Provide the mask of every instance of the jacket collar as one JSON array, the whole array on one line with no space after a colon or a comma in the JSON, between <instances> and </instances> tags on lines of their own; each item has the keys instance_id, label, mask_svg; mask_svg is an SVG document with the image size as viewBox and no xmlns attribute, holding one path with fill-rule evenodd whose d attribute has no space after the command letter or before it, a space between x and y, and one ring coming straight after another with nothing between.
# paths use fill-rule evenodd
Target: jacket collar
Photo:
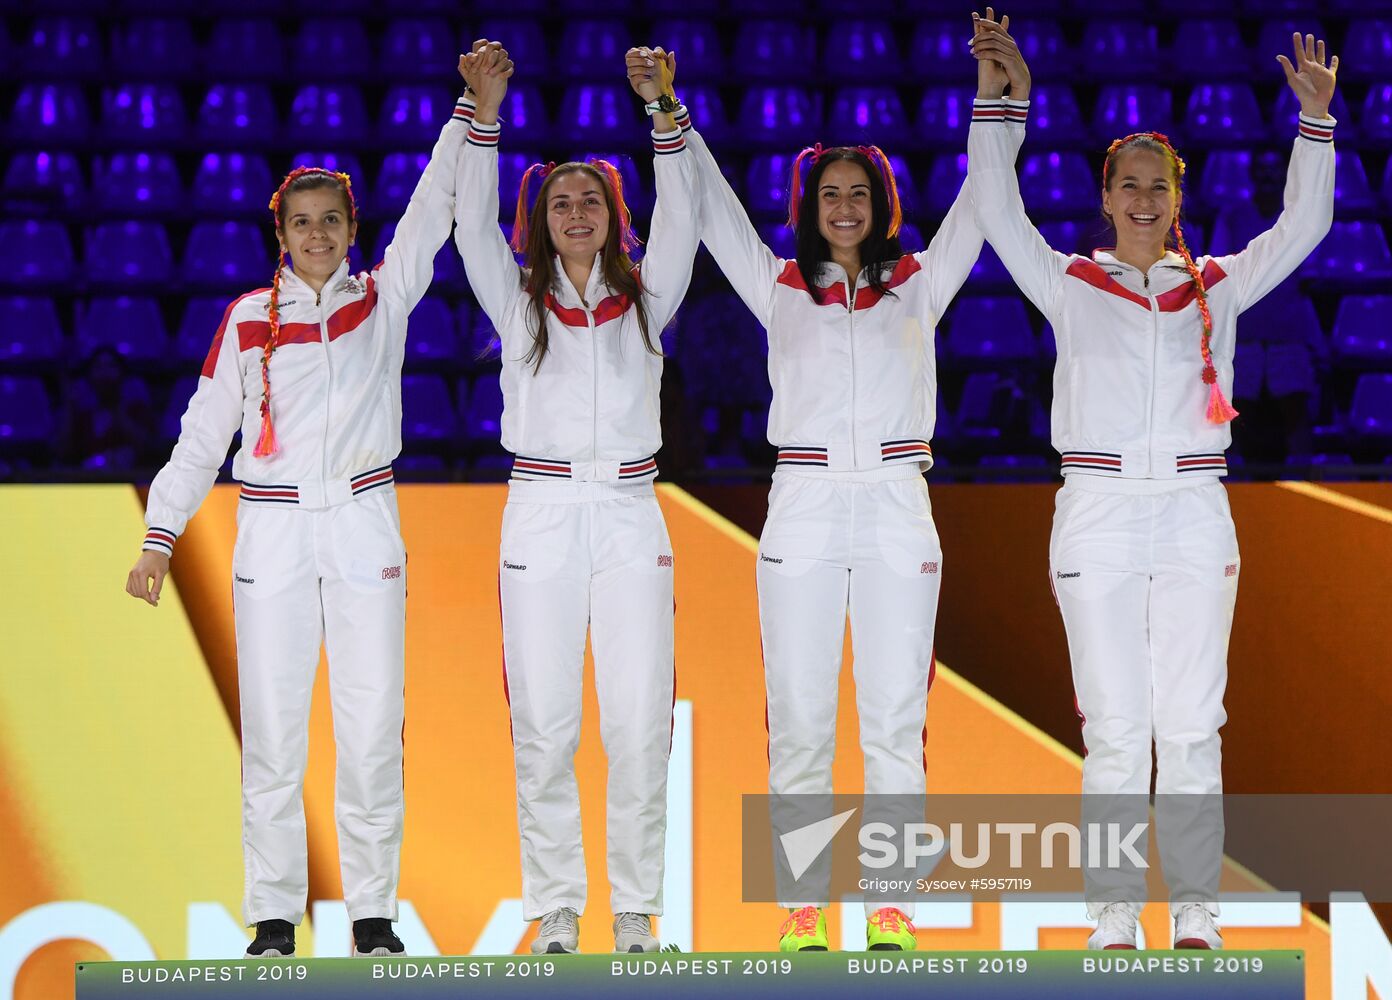
<instances>
[{"instance_id":1,"label":"jacket collar","mask_svg":"<svg viewBox=\"0 0 1392 1000\"><path fill-rule=\"evenodd\" d=\"M603 279L602 253L596 253L582 298L570 281L559 254L553 256L553 293L562 305L572 308L583 308L585 301L593 307L609 291Z\"/></svg>"},{"instance_id":2,"label":"jacket collar","mask_svg":"<svg viewBox=\"0 0 1392 1000\"><path fill-rule=\"evenodd\" d=\"M324 295L316 292L289 267L282 268L281 279L282 298L292 293L302 298L306 297L311 304L317 298L322 301ZM346 256L333 274L328 278L323 287L324 294L338 291L348 278L350 266Z\"/></svg>"},{"instance_id":3,"label":"jacket collar","mask_svg":"<svg viewBox=\"0 0 1392 1000\"><path fill-rule=\"evenodd\" d=\"M1176 251L1169 250L1146 271L1124 262L1117 258L1114 253L1114 248L1099 248L1093 251L1093 260L1100 265L1121 267L1137 274L1149 274L1158 268L1186 270L1183 259Z\"/></svg>"}]
</instances>

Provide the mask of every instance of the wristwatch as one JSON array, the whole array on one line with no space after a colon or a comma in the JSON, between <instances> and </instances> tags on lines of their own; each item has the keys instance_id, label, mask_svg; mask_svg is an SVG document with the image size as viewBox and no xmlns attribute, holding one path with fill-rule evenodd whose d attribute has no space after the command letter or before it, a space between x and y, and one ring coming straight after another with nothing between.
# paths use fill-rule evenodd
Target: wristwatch
<instances>
[{"instance_id":1,"label":"wristwatch","mask_svg":"<svg viewBox=\"0 0 1392 1000\"><path fill-rule=\"evenodd\" d=\"M673 94L664 93L654 101L644 105L645 112L650 116L660 113L672 114L680 108L681 104Z\"/></svg>"}]
</instances>

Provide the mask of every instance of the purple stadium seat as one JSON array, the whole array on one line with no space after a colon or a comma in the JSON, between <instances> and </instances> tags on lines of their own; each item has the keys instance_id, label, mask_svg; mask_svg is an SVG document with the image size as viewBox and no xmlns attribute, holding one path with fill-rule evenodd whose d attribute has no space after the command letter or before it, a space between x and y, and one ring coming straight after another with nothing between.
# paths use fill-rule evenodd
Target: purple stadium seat
<instances>
[{"instance_id":1,"label":"purple stadium seat","mask_svg":"<svg viewBox=\"0 0 1392 1000\"><path fill-rule=\"evenodd\" d=\"M539 136L547 132L549 128L545 105L540 90L536 85L511 84L498 114L506 121L509 134ZM630 119L635 111L631 105L625 108Z\"/></svg>"},{"instance_id":2,"label":"purple stadium seat","mask_svg":"<svg viewBox=\"0 0 1392 1000\"><path fill-rule=\"evenodd\" d=\"M903 252L910 254L918 253L926 249L927 243L920 229L912 223L904 222L900 226L899 237Z\"/></svg>"},{"instance_id":3,"label":"purple stadium seat","mask_svg":"<svg viewBox=\"0 0 1392 1000\"><path fill-rule=\"evenodd\" d=\"M88 107L81 87L73 83L28 83L21 86L10 117L11 133L29 142L52 145L88 139L91 133Z\"/></svg>"},{"instance_id":4,"label":"purple stadium seat","mask_svg":"<svg viewBox=\"0 0 1392 1000\"><path fill-rule=\"evenodd\" d=\"M1382 185L1382 196L1385 204L1392 207L1392 159L1389 159L1387 166L1385 170Z\"/></svg>"},{"instance_id":5,"label":"purple stadium seat","mask_svg":"<svg viewBox=\"0 0 1392 1000\"><path fill-rule=\"evenodd\" d=\"M966 54L965 40L971 36L959 17L917 20L909 45L905 70L915 78L927 80L955 80L960 72L960 58Z\"/></svg>"},{"instance_id":6,"label":"purple stadium seat","mask_svg":"<svg viewBox=\"0 0 1392 1000\"><path fill-rule=\"evenodd\" d=\"M913 174L905 157L891 150L885 150L900 198L903 215L907 218L915 218L919 212L918 193Z\"/></svg>"},{"instance_id":7,"label":"purple stadium seat","mask_svg":"<svg viewBox=\"0 0 1392 1000\"><path fill-rule=\"evenodd\" d=\"M1294 139L1297 127L1297 117L1300 110L1299 101L1288 87L1282 87L1272 108L1271 125L1272 135L1275 141L1283 145ZM1335 143L1346 143L1361 133L1357 129L1352 115L1341 91L1336 90L1331 101L1330 115L1338 121Z\"/></svg>"},{"instance_id":8,"label":"purple stadium seat","mask_svg":"<svg viewBox=\"0 0 1392 1000\"><path fill-rule=\"evenodd\" d=\"M582 162L591 157L605 159L618 168L622 181L624 198L632 214L637 216L639 234L646 234L644 222L653 209L655 196L651 176L642 174L632 156L618 151L592 148L575 152L570 158ZM535 195L537 188L533 187L531 194ZM643 252L641 246L635 254Z\"/></svg>"},{"instance_id":9,"label":"purple stadium seat","mask_svg":"<svg viewBox=\"0 0 1392 1000\"><path fill-rule=\"evenodd\" d=\"M795 155L790 153L759 154L751 158L747 176L747 203L751 211L785 217L788 209L792 165Z\"/></svg>"},{"instance_id":10,"label":"purple stadium seat","mask_svg":"<svg viewBox=\"0 0 1392 1000\"><path fill-rule=\"evenodd\" d=\"M335 144L355 144L362 141L366 134L367 115L361 92L357 87L349 84L336 85L306 85L293 98L287 129L297 140Z\"/></svg>"},{"instance_id":11,"label":"purple stadium seat","mask_svg":"<svg viewBox=\"0 0 1392 1000\"><path fill-rule=\"evenodd\" d=\"M441 364L453 364L459 357L459 345L453 317L447 304L439 298L427 295L416 306L409 317L406 344L406 362L424 367Z\"/></svg>"},{"instance_id":12,"label":"purple stadium seat","mask_svg":"<svg viewBox=\"0 0 1392 1000\"><path fill-rule=\"evenodd\" d=\"M1392 140L1392 83L1384 82L1370 85L1359 120L1360 134L1369 141L1387 143Z\"/></svg>"},{"instance_id":13,"label":"purple stadium seat","mask_svg":"<svg viewBox=\"0 0 1392 1000\"><path fill-rule=\"evenodd\" d=\"M1252 157L1249 151L1214 151L1207 156L1200 174L1197 189L1194 193L1204 206L1221 211L1234 202L1248 202L1254 196L1255 186L1252 175Z\"/></svg>"},{"instance_id":14,"label":"purple stadium seat","mask_svg":"<svg viewBox=\"0 0 1392 1000\"><path fill-rule=\"evenodd\" d=\"M121 356L132 360L155 361L165 358L169 347L169 339L157 301L151 297L94 297L84 309L79 309L75 327L77 352L84 357L100 347L113 347Z\"/></svg>"},{"instance_id":15,"label":"purple stadium seat","mask_svg":"<svg viewBox=\"0 0 1392 1000\"><path fill-rule=\"evenodd\" d=\"M1392 313L1392 294L1370 296L1345 296L1340 302L1331 337L1332 355L1345 364L1376 367L1385 370L1392 368L1392 337L1387 320Z\"/></svg>"},{"instance_id":16,"label":"purple stadium seat","mask_svg":"<svg viewBox=\"0 0 1392 1000\"><path fill-rule=\"evenodd\" d=\"M1047 469L1050 463L1044 456L1032 454L1017 455L1013 454L989 454L981 456L979 465L987 467L1018 469L1034 468Z\"/></svg>"},{"instance_id":17,"label":"purple stadium seat","mask_svg":"<svg viewBox=\"0 0 1392 1000\"><path fill-rule=\"evenodd\" d=\"M697 85L682 87L681 99L689 111L694 127L699 130L702 136L717 143L728 136L730 130L729 119L718 87Z\"/></svg>"},{"instance_id":18,"label":"purple stadium seat","mask_svg":"<svg viewBox=\"0 0 1392 1000\"><path fill-rule=\"evenodd\" d=\"M371 211L376 216L397 218L404 212L422 174L429 162L431 156L426 152L411 153L395 153L387 155L377 178L370 201Z\"/></svg>"},{"instance_id":19,"label":"purple stadium seat","mask_svg":"<svg viewBox=\"0 0 1392 1000\"><path fill-rule=\"evenodd\" d=\"M265 212L268 200L277 185L265 160L259 155L235 152L231 153L209 153L203 157L193 183L193 204L200 214L218 216L253 214L259 217Z\"/></svg>"},{"instance_id":20,"label":"purple stadium seat","mask_svg":"<svg viewBox=\"0 0 1392 1000\"><path fill-rule=\"evenodd\" d=\"M895 138L895 145L910 138L907 119L895 88L866 86L840 89L835 93L827 123L832 141L856 144L866 142L885 142Z\"/></svg>"},{"instance_id":21,"label":"purple stadium seat","mask_svg":"<svg viewBox=\"0 0 1392 1000\"><path fill-rule=\"evenodd\" d=\"M916 131L921 141L935 147L963 148L971 117L972 95L960 85L946 86L930 86L925 88L918 112Z\"/></svg>"},{"instance_id":22,"label":"purple stadium seat","mask_svg":"<svg viewBox=\"0 0 1392 1000\"><path fill-rule=\"evenodd\" d=\"M168 284L174 272L171 249L165 228L157 222L139 221L101 223L87 233L84 261L88 281L92 284L124 290L134 287L155 287Z\"/></svg>"},{"instance_id":23,"label":"purple stadium seat","mask_svg":"<svg viewBox=\"0 0 1392 1000\"><path fill-rule=\"evenodd\" d=\"M1207 252L1218 255L1240 252L1254 238L1271 227L1273 221L1262 216L1251 202L1239 199L1228 203L1219 212L1214 222L1212 240Z\"/></svg>"},{"instance_id":24,"label":"purple stadium seat","mask_svg":"<svg viewBox=\"0 0 1392 1000\"><path fill-rule=\"evenodd\" d=\"M564 47L565 57L560 67L569 79L584 81L609 79L622 69L625 51L631 46L629 30L623 21L608 19L589 19L581 18L570 22L566 27Z\"/></svg>"},{"instance_id":25,"label":"purple stadium seat","mask_svg":"<svg viewBox=\"0 0 1392 1000\"><path fill-rule=\"evenodd\" d=\"M1340 217L1363 217L1375 214L1378 208L1378 201L1358 153L1352 150L1336 150L1335 189L1334 203L1336 214Z\"/></svg>"},{"instance_id":26,"label":"purple stadium seat","mask_svg":"<svg viewBox=\"0 0 1392 1000\"><path fill-rule=\"evenodd\" d=\"M934 158L926 181L922 187L920 196L926 210L937 216L943 216L956 198L967 173L968 160L965 152L952 153L941 153Z\"/></svg>"},{"instance_id":27,"label":"purple stadium seat","mask_svg":"<svg viewBox=\"0 0 1392 1000\"><path fill-rule=\"evenodd\" d=\"M1166 69L1185 80L1211 80L1217 78L1247 78L1251 69L1251 57L1242 39L1237 22L1229 18L1206 19L1181 21L1177 29Z\"/></svg>"},{"instance_id":28,"label":"purple stadium seat","mask_svg":"<svg viewBox=\"0 0 1392 1000\"><path fill-rule=\"evenodd\" d=\"M225 296L193 297L187 300L174 341L174 354L182 362L201 362L206 358L216 332L232 299Z\"/></svg>"},{"instance_id":29,"label":"purple stadium seat","mask_svg":"<svg viewBox=\"0 0 1392 1000\"><path fill-rule=\"evenodd\" d=\"M459 52L453 30L443 17L395 19L387 24L383 39L380 63L382 73L389 79L441 79L456 62Z\"/></svg>"},{"instance_id":30,"label":"purple stadium seat","mask_svg":"<svg viewBox=\"0 0 1392 1000\"><path fill-rule=\"evenodd\" d=\"M428 85L399 85L389 89L381 108L376 133L385 142L393 146L427 147L433 144L443 127L450 119L457 96L444 86Z\"/></svg>"},{"instance_id":31,"label":"purple stadium seat","mask_svg":"<svg viewBox=\"0 0 1392 1000\"><path fill-rule=\"evenodd\" d=\"M277 112L269 90L264 84L220 84L212 85L206 94L198 114L197 131L200 141L224 147L231 145L262 144L274 138L277 122Z\"/></svg>"},{"instance_id":32,"label":"purple stadium seat","mask_svg":"<svg viewBox=\"0 0 1392 1000\"><path fill-rule=\"evenodd\" d=\"M460 303L456 310L456 323L466 360L474 364L485 364L498 362L501 347L496 333L486 313L481 309L476 309L467 303ZM460 391L461 405L467 397L467 392Z\"/></svg>"},{"instance_id":33,"label":"purple stadium seat","mask_svg":"<svg viewBox=\"0 0 1392 1000\"><path fill-rule=\"evenodd\" d=\"M1088 21L1080 48L1082 62L1089 76L1095 79L1132 79L1155 72L1159 67L1159 52L1155 24L1139 20L1118 19L1110 17Z\"/></svg>"},{"instance_id":34,"label":"purple stadium seat","mask_svg":"<svg viewBox=\"0 0 1392 1000\"><path fill-rule=\"evenodd\" d=\"M1261 12L1263 19L1253 51L1253 63L1257 68L1274 64L1276 55L1281 54L1292 58L1292 32L1312 33L1318 38L1331 38L1319 20L1307 14L1292 14L1286 18L1274 17L1273 5L1267 0L1259 0L1263 5Z\"/></svg>"},{"instance_id":35,"label":"purple stadium seat","mask_svg":"<svg viewBox=\"0 0 1392 1000\"><path fill-rule=\"evenodd\" d=\"M525 67L525 71L529 77L540 79L551 66L547 46L538 18L503 19L489 18L479 23L475 37L502 40L517 67ZM468 52L473 39L465 36L461 41L461 52ZM509 87L510 96L513 88Z\"/></svg>"},{"instance_id":36,"label":"purple stadium seat","mask_svg":"<svg viewBox=\"0 0 1392 1000\"><path fill-rule=\"evenodd\" d=\"M1026 315L1022 299L1018 296L1000 297L960 296L952 306L949 333L943 345L948 356L969 364L980 363L996 369L1003 363L1033 362L1037 354L1037 346Z\"/></svg>"},{"instance_id":37,"label":"purple stadium seat","mask_svg":"<svg viewBox=\"0 0 1392 1000\"><path fill-rule=\"evenodd\" d=\"M741 77L750 80L780 80L805 78L815 67L811 54L816 51L815 29L809 24L786 20L755 19L742 21L739 26L734 47L734 63Z\"/></svg>"},{"instance_id":38,"label":"purple stadium seat","mask_svg":"<svg viewBox=\"0 0 1392 1000\"><path fill-rule=\"evenodd\" d=\"M827 32L823 52L823 71L837 79L881 81L901 71L901 57L894 30L887 21L851 19L839 21L833 30Z\"/></svg>"},{"instance_id":39,"label":"purple stadium seat","mask_svg":"<svg viewBox=\"0 0 1392 1000\"><path fill-rule=\"evenodd\" d=\"M290 160L288 169L294 169L301 166L314 166L349 174L356 197L361 198L361 193L367 189L367 176L356 155L349 153L339 153L324 151L306 151L295 154ZM277 178L275 182L277 186L282 178Z\"/></svg>"},{"instance_id":40,"label":"purple stadium seat","mask_svg":"<svg viewBox=\"0 0 1392 1000\"><path fill-rule=\"evenodd\" d=\"M73 209L82 206L86 185L77 158L70 153L15 152L5 173L1 206L9 214L39 213L59 208Z\"/></svg>"},{"instance_id":41,"label":"purple stadium seat","mask_svg":"<svg viewBox=\"0 0 1392 1000\"><path fill-rule=\"evenodd\" d=\"M769 85L752 87L746 91L739 114L740 128L747 141L775 142L779 147L788 147L790 139L795 143L812 141L821 130L820 100L815 100L805 89L798 87Z\"/></svg>"},{"instance_id":42,"label":"purple stadium seat","mask_svg":"<svg viewBox=\"0 0 1392 1000\"><path fill-rule=\"evenodd\" d=\"M955 421L955 437L975 440L979 442L999 438L1001 433L997 414L996 398L998 394L1008 393L1010 389L998 373L989 371L970 374L965 381Z\"/></svg>"},{"instance_id":43,"label":"purple stadium seat","mask_svg":"<svg viewBox=\"0 0 1392 1000\"><path fill-rule=\"evenodd\" d=\"M1263 138L1266 130L1252 90L1246 83L1201 83L1191 93L1187 108L1185 128L1190 141L1207 146L1220 146L1246 143Z\"/></svg>"},{"instance_id":44,"label":"purple stadium seat","mask_svg":"<svg viewBox=\"0 0 1392 1000\"><path fill-rule=\"evenodd\" d=\"M168 397L167 404L159 423L160 436L166 441L176 441L180 434L182 417L198 387L199 376L184 375L175 380ZM206 344L203 353L207 352Z\"/></svg>"},{"instance_id":45,"label":"purple stadium seat","mask_svg":"<svg viewBox=\"0 0 1392 1000\"><path fill-rule=\"evenodd\" d=\"M1077 153L1036 153L1025 156L1020 173L1020 185L1023 200L1033 214L1060 216L1081 215L1099 204L1099 183L1093 176L1083 156Z\"/></svg>"},{"instance_id":46,"label":"purple stadium seat","mask_svg":"<svg viewBox=\"0 0 1392 1000\"><path fill-rule=\"evenodd\" d=\"M563 96L556 132L566 141L579 145L637 145L646 127L635 113L635 98L626 84L577 83L568 87Z\"/></svg>"},{"instance_id":47,"label":"purple stadium seat","mask_svg":"<svg viewBox=\"0 0 1392 1000\"><path fill-rule=\"evenodd\" d=\"M189 74L195 67L197 49L189 22L181 18L136 18L124 23L118 22L112 26L111 63L118 77L139 79L144 78L178 78Z\"/></svg>"},{"instance_id":48,"label":"purple stadium seat","mask_svg":"<svg viewBox=\"0 0 1392 1000\"><path fill-rule=\"evenodd\" d=\"M1385 235L1380 225L1375 222L1335 222L1329 234L1301 268L1301 275L1328 280L1355 281L1385 280L1392 277L1392 258Z\"/></svg>"},{"instance_id":49,"label":"purple stadium seat","mask_svg":"<svg viewBox=\"0 0 1392 1000\"><path fill-rule=\"evenodd\" d=\"M0 297L0 365L8 365L54 361L62 355L64 344L63 333L52 298L20 295Z\"/></svg>"},{"instance_id":50,"label":"purple stadium seat","mask_svg":"<svg viewBox=\"0 0 1392 1000\"><path fill-rule=\"evenodd\" d=\"M114 153L108 158L97 157L94 164L94 190L98 207L105 213L120 216L158 215L182 211L184 198L183 184L172 156L165 153Z\"/></svg>"},{"instance_id":51,"label":"purple stadium seat","mask_svg":"<svg viewBox=\"0 0 1392 1000\"><path fill-rule=\"evenodd\" d=\"M66 228L59 222L31 220L0 220L0 283L23 288L38 284L65 284L71 281L74 273L74 256Z\"/></svg>"},{"instance_id":52,"label":"purple stadium seat","mask_svg":"<svg viewBox=\"0 0 1392 1000\"><path fill-rule=\"evenodd\" d=\"M433 286L437 291L468 289L467 277L453 240L448 238L434 258L434 277ZM384 259L385 253L395 233L397 222L394 220L383 225L380 231L372 254L367 266L371 268Z\"/></svg>"},{"instance_id":53,"label":"purple stadium seat","mask_svg":"<svg viewBox=\"0 0 1392 1000\"><path fill-rule=\"evenodd\" d=\"M725 63L719 32L712 21L682 18L661 23L663 37L670 39L669 45L680 55L680 75L683 81L719 81L723 76ZM686 100L686 87L681 96Z\"/></svg>"},{"instance_id":54,"label":"purple stadium seat","mask_svg":"<svg viewBox=\"0 0 1392 1000\"><path fill-rule=\"evenodd\" d=\"M464 396L464 380L460 380L460 409L462 414L464 437L471 441L496 441L501 433L501 421L503 402L501 387L497 375L486 373L476 377L470 385L466 402Z\"/></svg>"},{"instance_id":55,"label":"purple stadium seat","mask_svg":"<svg viewBox=\"0 0 1392 1000\"><path fill-rule=\"evenodd\" d=\"M1060 253L1089 255L1094 247L1110 240L1110 232L1103 219L1097 218L1085 221L1071 220L1059 220L1040 223L1037 227L1041 235L1052 249Z\"/></svg>"},{"instance_id":56,"label":"purple stadium seat","mask_svg":"<svg viewBox=\"0 0 1392 1000\"><path fill-rule=\"evenodd\" d=\"M1071 52L1058 22L1047 18L1035 16L1031 7L1031 14L1019 27L1011 26L1011 32L1033 72L1054 79L1071 75L1075 68L1074 56ZM959 18L953 22L960 34ZM952 58L958 54L953 51Z\"/></svg>"},{"instance_id":57,"label":"purple stadium seat","mask_svg":"<svg viewBox=\"0 0 1392 1000\"><path fill-rule=\"evenodd\" d=\"M1360 18L1350 21L1341 56L1340 74L1354 80L1366 80L1377 83L1386 81L1388 68L1392 63L1392 17L1383 16L1376 18Z\"/></svg>"},{"instance_id":58,"label":"purple stadium seat","mask_svg":"<svg viewBox=\"0 0 1392 1000\"><path fill-rule=\"evenodd\" d=\"M1082 115L1072 89L1065 85L1045 85L1032 89L1027 138L1031 145L1041 144L1051 148L1081 143L1086 137Z\"/></svg>"},{"instance_id":59,"label":"purple stadium seat","mask_svg":"<svg viewBox=\"0 0 1392 1000\"><path fill-rule=\"evenodd\" d=\"M49 399L41 379L34 377L0 376L0 448L36 444L51 440L54 429L54 423Z\"/></svg>"},{"instance_id":60,"label":"purple stadium seat","mask_svg":"<svg viewBox=\"0 0 1392 1000\"><path fill-rule=\"evenodd\" d=\"M402 439L407 442L443 442L455 437L458 423L445 381L440 375L407 375L402 378Z\"/></svg>"},{"instance_id":61,"label":"purple stadium seat","mask_svg":"<svg viewBox=\"0 0 1392 1000\"><path fill-rule=\"evenodd\" d=\"M306 19L291 46L294 63L314 68L314 78L356 78L363 68L374 64L372 50L362 21L356 18L342 17L322 17Z\"/></svg>"},{"instance_id":62,"label":"purple stadium seat","mask_svg":"<svg viewBox=\"0 0 1392 1000\"><path fill-rule=\"evenodd\" d=\"M528 152L500 151L498 157L499 179L499 199L500 219L509 222L514 218L517 197L523 175L530 166L541 161L539 154ZM534 182L528 195L534 200L539 189Z\"/></svg>"},{"instance_id":63,"label":"purple stadium seat","mask_svg":"<svg viewBox=\"0 0 1392 1000\"><path fill-rule=\"evenodd\" d=\"M1011 279L1008 271L990 244L985 243L969 275L969 280L979 283L988 284L1011 284Z\"/></svg>"},{"instance_id":64,"label":"purple stadium seat","mask_svg":"<svg viewBox=\"0 0 1392 1000\"><path fill-rule=\"evenodd\" d=\"M1359 377L1354 390L1349 421L1350 432L1358 439L1385 441L1392 437L1392 374L1364 374ZM3 397L3 380L0 380L0 397ZM4 427L0 424L0 435Z\"/></svg>"},{"instance_id":65,"label":"purple stadium seat","mask_svg":"<svg viewBox=\"0 0 1392 1000\"><path fill-rule=\"evenodd\" d=\"M796 258L796 239L794 231L781 221L761 224L756 227L762 241L776 256L787 260Z\"/></svg>"},{"instance_id":66,"label":"purple stadium seat","mask_svg":"<svg viewBox=\"0 0 1392 1000\"><path fill-rule=\"evenodd\" d=\"M274 275L275 261L258 223L230 222L199 222L192 227L183 261L182 278L187 284L205 288L222 288L245 291L268 285Z\"/></svg>"},{"instance_id":67,"label":"purple stadium seat","mask_svg":"<svg viewBox=\"0 0 1392 1000\"><path fill-rule=\"evenodd\" d=\"M1099 94L1093 118L1093 137L1101 144L1109 144L1113 139L1139 131L1158 131L1175 137L1171 91L1165 87L1149 85L1113 84L1102 87Z\"/></svg>"},{"instance_id":68,"label":"purple stadium seat","mask_svg":"<svg viewBox=\"0 0 1392 1000\"><path fill-rule=\"evenodd\" d=\"M147 148L181 142L185 137L188 129L186 112L178 89L171 84L120 84L104 88L102 98L102 130L104 138L110 142Z\"/></svg>"},{"instance_id":69,"label":"purple stadium seat","mask_svg":"<svg viewBox=\"0 0 1392 1000\"><path fill-rule=\"evenodd\" d=\"M103 69L102 34L95 20L89 17L40 17L33 23L21 62L28 74L67 77L98 75Z\"/></svg>"},{"instance_id":70,"label":"purple stadium seat","mask_svg":"<svg viewBox=\"0 0 1392 1000\"><path fill-rule=\"evenodd\" d=\"M284 70L284 44L276 22L269 18L249 18L239 17L222 19L216 22L204 54L207 70L213 79L243 79L268 80L280 77Z\"/></svg>"}]
</instances>

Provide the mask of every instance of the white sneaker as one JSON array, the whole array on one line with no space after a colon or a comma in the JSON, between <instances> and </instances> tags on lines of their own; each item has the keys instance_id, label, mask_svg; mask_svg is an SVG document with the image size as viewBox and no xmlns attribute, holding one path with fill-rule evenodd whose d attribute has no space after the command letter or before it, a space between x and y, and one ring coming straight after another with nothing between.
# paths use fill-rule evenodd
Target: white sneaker
<instances>
[{"instance_id":1,"label":"white sneaker","mask_svg":"<svg viewBox=\"0 0 1392 1000\"><path fill-rule=\"evenodd\" d=\"M1174 949L1195 949L1214 950L1223 948L1222 938L1213 916L1202 903L1190 903L1182 906L1175 916Z\"/></svg>"},{"instance_id":2,"label":"white sneaker","mask_svg":"<svg viewBox=\"0 0 1392 1000\"><path fill-rule=\"evenodd\" d=\"M649 915L635 912L623 912L616 915L613 926L615 939L615 953L634 953L657 952L660 947L659 941L651 932L651 920Z\"/></svg>"},{"instance_id":3,"label":"white sneaker","mask_svg":"<svg viewBox=\"0 0 1392 1000\"><path fill-rule=\"evenodd\" d=\"M1098 916L1096 928L1088 939L1087 947L1091 950L1109 950L1118 949L1135 950L1137 946L1137 917L1128 903L1110 903L1105 906Z\"/></svg>"},{"instance_id":4,"label":"white sneaker","mask_svg":"<svg viewBox=\"0 0 1392 1000\"><path fill-rule=\"evenodd\" d=\"M576 953L578 949L578 916L575 910L569 907L561 907L547 913L541 918L538 936L531 945L531 951L535 954L553 954Z\"/></svg>"}]
</instances>

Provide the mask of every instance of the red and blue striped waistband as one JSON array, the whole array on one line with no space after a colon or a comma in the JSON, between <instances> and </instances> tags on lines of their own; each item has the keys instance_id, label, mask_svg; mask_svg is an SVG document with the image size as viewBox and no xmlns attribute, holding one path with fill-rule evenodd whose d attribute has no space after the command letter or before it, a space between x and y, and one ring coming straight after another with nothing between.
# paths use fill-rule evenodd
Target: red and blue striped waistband
<instances>
[{"instance_id":1,"label":"red and blue striped waistband","mask_svg":"<svg viewBox=\"0 0 1392 1000\"><path fill-rule=\"evenodd\" d=\"M263 505L298 506L302 504L301 489L299 485L290 483L266 484L242 482L239 499L244 503ZM348 492L353 498L394 485L393 467L389 464L356 474L347 480Z\"/></svg>"},{"instance_id":2,"label":"red and blue striped waistband","mask_svg":"<svg viewBox=\"0 0 1392 1000\"><path fill-rule=\"evenodd\" d=\"M513 461L511 480L572 480L576 478L572 462L565 460L539 458L517 455ZM659 470L654 455L638 460L619 462L616 475L619 481L630 482L655 479Z\"/></svg>"}]
</instances>

